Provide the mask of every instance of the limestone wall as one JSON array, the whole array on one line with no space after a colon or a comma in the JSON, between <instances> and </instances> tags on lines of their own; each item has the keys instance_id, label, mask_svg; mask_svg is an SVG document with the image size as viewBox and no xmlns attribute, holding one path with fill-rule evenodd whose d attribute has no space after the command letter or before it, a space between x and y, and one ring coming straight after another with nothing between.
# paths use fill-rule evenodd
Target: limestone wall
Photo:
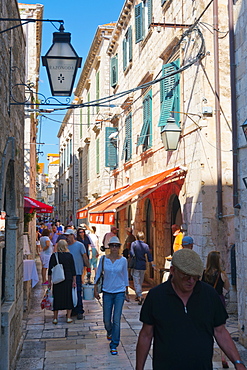
<instances>
[{"instance_id":1,"label":"limestone wall","mask_svg":"<svg viewBox=\"0 0 247 370\"><path fill-rule=\"evenodd\" d=\"M24 79L25 54L24 50L25 44L21 27L14 30L4 33L0 35L0 64L1 68L0 79L0 122L1 138L0 142L1 184L3 191L1 195L1 210L6 210L7 216L4 241L1 245L0 254L0 274L4 281L0 286L0 291L2 302L0 308L1 322L0 345L1 356L0 363L0 369L8 369L13 368L22 334L23 294L23 254L22 247L23 221L23 174L24 168L23 164L24 116L24 111L23 106L9 106L10 95L9 86L10 80L12 86L17 83L21 83ZM2 1L0 7L0 16L3 18L19 18L18 6L16 1ZM24 88L20 87L15 90L17 98L24 101ZM17 24L12 22L0 22L0 31ZM14 67L11 73L11 81L10 78L10 66ZM6 157L6 161L2 160Z\"/></svg>"},{"instance_id":2,"label":"limestone wall","mask_svg":"<svg viewBox=\"0 0 247 370\"><path fill-rule=\"evenodd\" d=\"M247 170L246 161L247 149L246 140L243 133L241 125L244 124L247 118L247 104L246 106L247 80L246 72L247 66L247 59L246 50L247 46L246 19L247 13L245 1L237 1L234 7L235 35L235 42L236 82L237 108L238 142L238 176L239 180L238 189L239 201L241 208L236 211L235 225L236 245L237 275L238 309L240 340L241 343L247 346L247 283L246 285L247 277L246 267L247 265L247 242L246 233L247 229L246 214L246 209L247 205L246 198L246 188L242 179L247 176Z\"/></svg>"}]
</instances>

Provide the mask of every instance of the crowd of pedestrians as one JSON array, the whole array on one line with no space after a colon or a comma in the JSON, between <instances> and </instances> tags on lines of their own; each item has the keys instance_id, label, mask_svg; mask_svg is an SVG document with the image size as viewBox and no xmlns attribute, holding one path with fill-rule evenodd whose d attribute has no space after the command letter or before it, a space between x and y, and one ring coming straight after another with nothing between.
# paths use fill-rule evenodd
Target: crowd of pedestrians
<instances>
[{"instance_id":1,"label":"crowd of pedestrians","mask_svg":"<svg viewBox=\"0 0 247 370\"><path fill-rule=\"evenodd\" d=\"M91 229L87 224L81 224L77 230L70 224L64 227L59 221L55 223L50 221L45 223L40 222L36 230L36 242L42 265L42 283L53 291L53 325L58 324L58 311L63 309L67 311L66 319L68 324L73 321L72 316L76 315L79 320L83 318L82 284L90 281L92 269L94 272L95 282L99 279L102 273L104 277L102 287L103 309L103 320L110 349L111 355L117 355L120 338L121 315L124 301L129 301L128 288L130 279L132 279L136 296L135 300L141 305L140 320L143 324L138 340L136 350L136 370L143 370L148 352L153 340L153 370L164 370L164 362L168 370L176 370L183 368L190 370L212 370L213 339L215 339L222 351L222 368L229 368L225 354L238 370L246 369L225 326L225 322L228 317L223 292L229 290L229 282L226 274L222 269L220 263L220 255L218 251L213 251L209 253L205 270L199 255L193 250L194 242L192 237L184 234L182 229L176 224L171 227L174 238L173 255L166 258L170 268L163 269L165 278L161 284L150 290L145 300L142 294L142 286L148 262L156 270L150 247L145 241L145 235L141 230L134 235L132 228L126 228L126 237L122 250L116 226L112 226L110 232L106 233L100 243L94 225ZM52 269L57 263L57 259L64 269L65 280L57 284L52 284ZM100 293L96 282L94 286L94 295L96 299L100 299ZM76 306L73 304L72 293L74 287L77 293Z\"/></svg>"}]
</instances>

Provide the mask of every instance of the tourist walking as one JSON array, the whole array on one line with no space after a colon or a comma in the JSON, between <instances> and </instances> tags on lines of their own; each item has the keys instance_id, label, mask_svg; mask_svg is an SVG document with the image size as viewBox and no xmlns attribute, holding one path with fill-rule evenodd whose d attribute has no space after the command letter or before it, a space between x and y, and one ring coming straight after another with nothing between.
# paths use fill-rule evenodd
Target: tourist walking
<instances>
[{"instance_id":1,"label":"tourist walking","mask_svg":"<svg viewBox=\"0 0 247 370\"><path fill-rule=\"evenodd\" d=\"M217 292L209 285L199 280L203 272L203 264L198 254L190 249L181 249L174 253L172 259L171 272L172 278L150 290L141 309L140 320L143 324L138 340L136 351L136 370L143 370L150 347L153 339L153 370L178 370L182 369L197 370L212 370L212 363L214 339L232 362L237 370L246 369L233 341L225 326L228 315L218 296Z\"/></svg>"},{"instance_id":2,"label":"tourist walking","mask_svg":"<svg viewBox=\"0 0 247 370\"><path fill-rule=\"evenodd\" d=\"M109 254L110 252L109 246L109 242L112 237L117 236L117 234L118 230L116 226L112 225L111 227L111 231L105 234L102 241L102 244L105 254Z\"/></svg>"},{"instance_id":3,"label":"tourist walking","mask_svg":"<svg viewBox=\"0 0 247 370\"><path fill-rule=\"evenodd\" d=\"M142 305L144 299L142 296L142 286L144 279L146 268L146 257L147 255L148 262L152 262L153 261L153 260L148 244L144 243L145 236L143 231L139 231L136 236L137 240L131 243L130 256L131 257L135 256L135 261L136 259L135 266L131 272L133 279L133 280L136 296L135 300L138 301L138 305ZM152 263L152 267L156 266Z\"/></svg>"},{"instance_id":4,"label":"tourist walking","mask_svg":"<svg viewBox=\"0 0 247 370\"><path fill-rule=\"evenodd\" d=\"M42 265L42 269L41 273L42 277L42 284L44 285L48 285L47 274L47 270L49 266L49 262L53 249L52 243L49 236L50 236L50 230L48 229L43 229L40 239L40 249L41 247L40 257Z\"/></svg>"},{"instance_id":5,"label":"tourist walking","mask_svg":"<svg viewBox=\"0 0 247 370\"><path fill-rule=\"evenodd\" d=\"M117 348L120 340L120 325L122 310L125 298L128 300L128 287L129 283L128 278L127 262L126 258L120 255L119 254L121 244L117 236L113 236L109 241L110 254L101 257L97 271L95 281L96 282L100 276L103 268L104 273L103 288L103 319L105 328L107 332L107 338L110 342L110 351L113 356L118 354ZM99 294L96 283L94 289L94 294L97 299L100 299Z\"/></svg>"},{"instance_id":6,"label":"tourist walking","mask_svg":"<svg viewBox=\"0 0 247 370\"><path fill-rule=\"evenodd\" d=\"M173 244L173 252L177 252L175 251L182 249L182 244L183 234L181 230L180 226L176 225L178 224L173 224L171 227L173 236L175 237Z\"/></svg>"},{"instance_id":7,"label":"tourist walking","mask_svg":"<svg viewBox=\"0 0 247 370\"><path fill-rule=\"evenodd\" d=\"M59 263L63 265L64 272L65 276L65 280L59 283L53 285L51 280L52 268L57 264L57 260L54 252L51 257L49 262L48 279L49 282L48 287L51 288L52 284L53 301L53 311L54 313L53 324L57 325L58 321L58 310L67 310L67 323L71 323L73 321L71 318L71 314L73 306L72 293L72 288L76 288L76 273L74 261L72 254L69 251L67 242L64 240L60 240L57 244L57 252L56 252Z\"/></svg>"},{"instance_id":8,"label":"tourist walking","mask_svg":"<svg viewBox=\"0 0 247 370\"><path fill-rule=\"evenodd\" d=\"M88 276L90 276L90 271L91 271L88 258L85 247L83 244L75 239L74 231L71 229L67 229L64 234L67 238L68 248L74 259L75 266L76 272L76 282L78 302L72 313L73 315L73 313L77 314L77 319L79 320L83 319L83 313L84 313L81 293L82 291L82 274L84 266L88 267L87 268Z\"/></svg>"},{"instance_id":9,"label":"tourist walking","mask_svg":"<svg viewBox=\"0 0 247 370\"><path fill-rule=\"evenodd\" d=\"M78 228L77 233L77 240L83 244L85 246L86 252L88 259L90 258L89 254L89 250L92 244L92 242L89 236L89 235L86 234L86 229L84 228ZM84 284L86 283L85 279L87 274L87 268L88 267L84 266L82 277Z\"/></svg>"},{"instance_id":10,"label":"tourist walking","mask_svg":"<svg viewBox=\"0 0 247 370\"><path fill-rule=\"evenodd\" d=\"M216 251L212 251L208 254L207 259L207 261L206 268L203 273L202 280L203 281L212 286L217 292L222 302L224 307L226 307L225 296L224 298L223 292L223 288L227 291L229 291L230 286L228 278L225 272L221 269L220 258L220 252ZM224 355L222 351L221 350L222 367L225 368L229 368L228 364Z\"/></svg>"}]
</instances>

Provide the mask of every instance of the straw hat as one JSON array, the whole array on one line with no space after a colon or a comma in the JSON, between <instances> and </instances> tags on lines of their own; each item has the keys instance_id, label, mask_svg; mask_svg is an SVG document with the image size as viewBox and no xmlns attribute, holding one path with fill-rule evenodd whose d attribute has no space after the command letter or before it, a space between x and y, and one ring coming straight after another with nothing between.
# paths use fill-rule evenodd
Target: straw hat
<instances>
[{"instance_id":1,"label":"straw hat","mask_svg":"<svg viewBox=\"0 0 247 370\"><path fill-rule=\"evenodd\" d=\"M173 254L172 261L172 266L176 267L178 269L182 272L188 275L195 276L201 276L203 272L204 269L202 261L198 254L194 251L189 249L181 249L177 251Z\"/></svg>"}]
</instances>

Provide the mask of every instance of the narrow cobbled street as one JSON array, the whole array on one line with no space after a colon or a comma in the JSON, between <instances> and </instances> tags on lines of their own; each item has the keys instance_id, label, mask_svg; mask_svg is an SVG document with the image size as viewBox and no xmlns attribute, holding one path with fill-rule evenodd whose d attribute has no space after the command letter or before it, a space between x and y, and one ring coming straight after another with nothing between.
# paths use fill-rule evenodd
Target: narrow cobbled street
<instances>
[{"instance_id":1,"label":"narrow cobbled street","mask_svg":"<svg viewBox=\"0 0 247 370\"><path fill-rule=\"evenodd\" d=\"M130 287L130 302L125 302L123 310L121 325L121 341L118 349L120 353L116 356L112 356L109 351L109 342L107 341L102 319L102 309L101 302L84 300L85 318L79 321L75 316L73 323L67 325L65 315L67 311L60 311L57 325L52 325L52 312L48 310L41 310L40 305L45 289L39 282L33 290L32 306L29 314L24 317L23 325L24 335L23 349L18 360L16 370L45 370L64 369L68 370L85 369L102 369L129 370L135 368L135 348L139 331L141 327L139 320L140 307L134 300L134 290ZM237 324L236 316L231 316L228 320L227 327L236 343L242 357L246 362L247 358L246 350L242 346L238 345ZM220 360L219 349L215 345L214 364L214 370L222 369ZM146 363L145 370L152 369L152 352L151 350ZM146 295L151 286L144 284L143 288ZM230 369L234 369L233 365L229 363Z\"/></svg>"}]
</instances>

